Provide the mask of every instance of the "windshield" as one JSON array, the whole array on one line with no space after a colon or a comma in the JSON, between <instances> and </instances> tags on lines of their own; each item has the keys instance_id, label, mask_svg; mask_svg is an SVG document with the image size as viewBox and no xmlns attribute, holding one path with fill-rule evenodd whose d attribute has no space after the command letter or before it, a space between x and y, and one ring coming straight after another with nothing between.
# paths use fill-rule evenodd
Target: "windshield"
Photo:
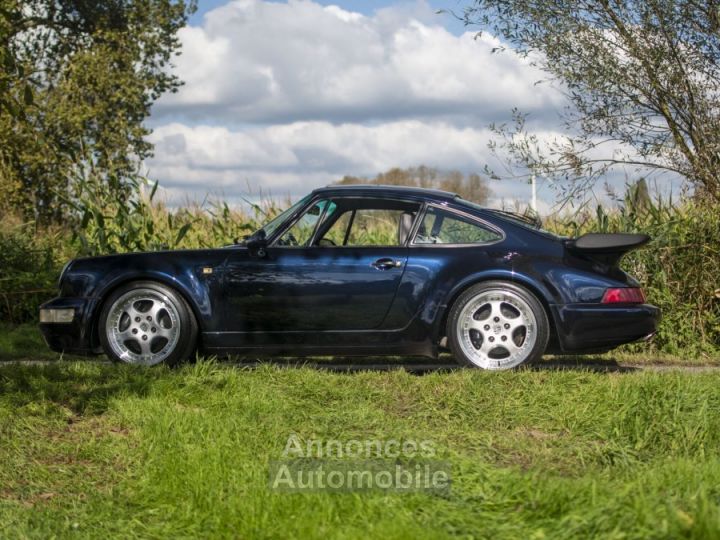
<instances>
[{"instance_id":1,"label":"windshield","mask_svg":"<svg viewBox=\"0 0 720 540\"><path fill-rule=\"evenodd\" d=\"M311 196L312 195L308 195L284 211L268 222L258 231L253 234L253 236L257 235L261 230L265 233L264 237L269 238L282 224L287 218L298 210L307 203Z\"/></svg>"}]
</instances>

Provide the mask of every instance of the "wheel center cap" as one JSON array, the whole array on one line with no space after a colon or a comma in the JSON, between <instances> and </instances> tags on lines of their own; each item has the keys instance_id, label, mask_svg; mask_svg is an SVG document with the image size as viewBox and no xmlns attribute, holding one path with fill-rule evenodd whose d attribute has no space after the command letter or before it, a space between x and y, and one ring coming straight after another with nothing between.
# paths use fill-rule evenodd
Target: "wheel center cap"
<instances>
[{"instance_id":1,"label":"wheel center cap","mask_svg":"<svg viewBox=\"0 0 720 540\"><path fill-rule=\"evenodd\" d=\"M500 324L496 324L494 325L493 326L493 330L495 334L497 334L501 333L502 329L502 327Z\"/></svg>"},{"instance_id":2,"label":"wheel center cap","mask_svg":"<svg viewBox=\"0 0 720 540\"><path fill-rule=\"evenodd\" d=\"M144 332L146 332L148 330L149 326L146 322L144 322L140 324L140 329Z\"/></svg>"}]
</instances>

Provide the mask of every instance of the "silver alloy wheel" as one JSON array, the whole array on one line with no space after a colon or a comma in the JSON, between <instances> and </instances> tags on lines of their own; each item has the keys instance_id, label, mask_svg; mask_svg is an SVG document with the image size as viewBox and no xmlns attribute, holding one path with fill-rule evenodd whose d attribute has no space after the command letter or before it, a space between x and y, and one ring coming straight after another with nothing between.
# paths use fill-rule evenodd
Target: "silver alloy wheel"
<instances>
[{"instance_id":1,"label":"silver alloy wheel","mask_svg":"<svg viewBox=\"0 0 720 540\"><path fill-rule=\"evenodd\" d=\"M528 302L515 292L497 289L484 291L473 298L464 306L458 319L459 342L465 354L473 364L484 369L493 370L509 369L518 366L529 356L537 340L537 323L536 318Z\"/></svg>"},{"instance_id":2,"label":"silver alloy wheel","mask_svg":"<svg viewBox=\"0 0 720 540\"><path fill-rule=\"evenodd\" d=\"M152 365L160 363L172 353L180 337L180 316L177 308L169 297L155 290L149 289L135 289L124 294L112 304L105 325L105 331L109 345L118 358L125 362L133 364Z\"/></svg>"}]
</instances>

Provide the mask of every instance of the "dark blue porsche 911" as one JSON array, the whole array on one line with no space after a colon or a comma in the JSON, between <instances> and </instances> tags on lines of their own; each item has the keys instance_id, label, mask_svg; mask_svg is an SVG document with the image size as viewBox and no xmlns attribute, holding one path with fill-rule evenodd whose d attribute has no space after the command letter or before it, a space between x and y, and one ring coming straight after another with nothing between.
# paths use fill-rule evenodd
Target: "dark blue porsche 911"
<instances>
[{"instance_id":1,"label":"dark blue porsche 911","mask_svg":"<svg viewBox=\"0 0 720 540\"><path fill-rule=\"evenodd\" d=\"M521 216L480 207L448 192L388 186L333 186L313 192L240 243L213 249L124 254L72 260L61 273L59 297L41 306L40 327L51 350L85 354L105 353L113 360L137 364L178 363L200 350L210 354L271 355L414 355L434 358L446 345L461 364L487 369L508 369L539 358L545 352L574 354L607 350L654 334L660 311L646 302L640 285L617 266L622 255L650 240L646 235L590 234L574 239L556 237Z\"/></svg>"}]
</instances>

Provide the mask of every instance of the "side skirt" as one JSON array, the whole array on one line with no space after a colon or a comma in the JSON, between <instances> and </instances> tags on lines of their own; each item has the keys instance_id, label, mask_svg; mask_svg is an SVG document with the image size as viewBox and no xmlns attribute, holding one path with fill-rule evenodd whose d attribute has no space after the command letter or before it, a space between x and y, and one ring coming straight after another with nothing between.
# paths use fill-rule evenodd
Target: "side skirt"
<instances>
[{"instance_id":1,"label":"side skirt","mask_svg":"<svg viewBox=\"0 0 720 540\"><path fill-rule=\"evenodd\" d=\"M209 354L228 354L264 356L419 356L437 359L438 347L428 336L419 336L415 339L409 339L405 332L385 332L381 331L365 332L337 332L328 331L315 333L299 332L206 332L202 334L202 349Z\"/></svg>"}]
</instances>

